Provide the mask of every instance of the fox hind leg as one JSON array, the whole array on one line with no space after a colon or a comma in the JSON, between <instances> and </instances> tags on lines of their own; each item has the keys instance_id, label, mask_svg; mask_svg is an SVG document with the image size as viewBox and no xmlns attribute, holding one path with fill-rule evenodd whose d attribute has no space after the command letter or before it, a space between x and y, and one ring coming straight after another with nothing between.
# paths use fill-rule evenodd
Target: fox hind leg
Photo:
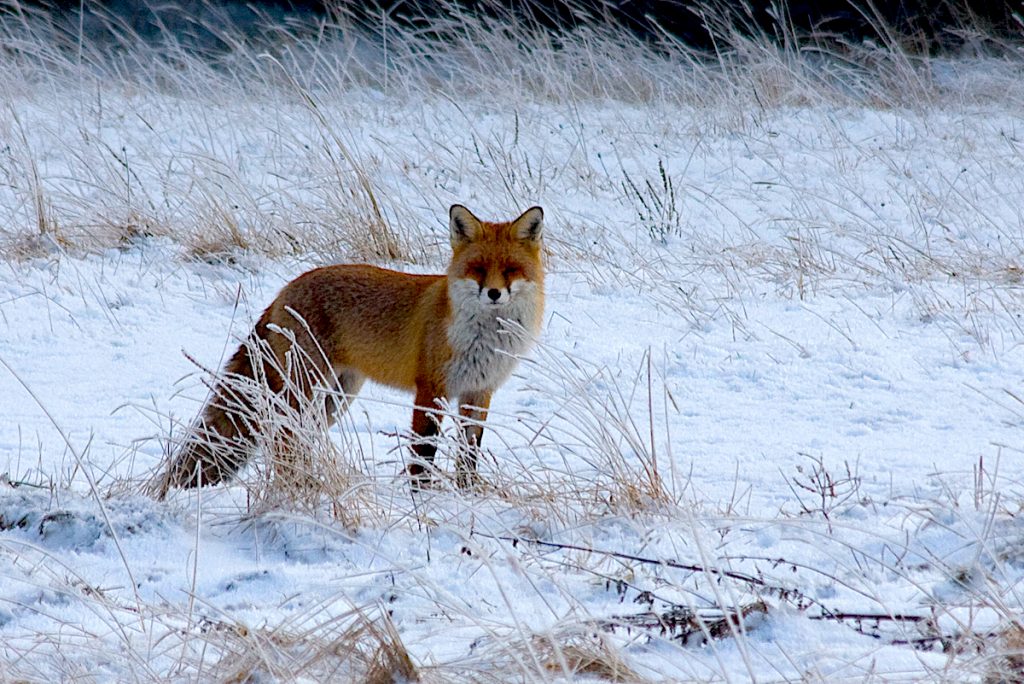
<instances>
[{"instance_id":1,"label":"fox hind leg","mask_svg":"<svg viewBox=\"0 0 1024 684\"><path fill-rule=\"evenodd\" d=\"M304 348L301 355L292 353L290 372L291 380L285 390L289 410L295 423L286 421L279 431L278 438L272 446L272 461L276 474L284 481L293 480L297 483L314 479L313 475L319 466L310 460L316 458L315 454L310 452L308 439L296 435L295 430L317 429L311 426L321 425L325 428L331 427L346 411L366 380L366 376L355 369L347 366L326 367L326 356L321 352L316 356Z\"/></svg>"},{"instance_id":2,"label":"fox hind leg","mask_svg":"<svg viewBox=\"0 0 1024 684\"><path fill-rule=\"evenodd\" d=\"M331 391L327 393L324 399L328 425L331 425L347 411L352 401L359 392L366 380L366 376L351 368L346 367L335 370L336 381Z\"/></svg>"}]
</instances>

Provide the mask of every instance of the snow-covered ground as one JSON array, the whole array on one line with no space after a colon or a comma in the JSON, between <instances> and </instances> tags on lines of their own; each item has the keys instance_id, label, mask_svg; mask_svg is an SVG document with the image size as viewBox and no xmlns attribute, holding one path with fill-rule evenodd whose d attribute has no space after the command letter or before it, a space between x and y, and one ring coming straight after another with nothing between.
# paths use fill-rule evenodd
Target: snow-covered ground
<instances>
[{"instance_id":1,"label":"snow-covered ground","mask_svg":"<svg viewBox=\"0 0 1024 684\"><path fill-rule=\"evenodd\" d=\"M475 95L464 99L353 88L305 99L284 86L204 92L114 82L25 79L0 91L0 467L0 679L118 680L270 678L341 681L382 674L433 681L539 681L580 676L650 680L959 680L982 677L997 666L1021 609L1024 385L1024 144L1018 95L939 99L911 109L822 102L714 109L657 98L645 104ZM418 272L445 267L447 206L457 200L487 218L509 218L534 203L544 206L550 254L546 321L537 347L496 395L485 438L484 491L463 493L443 487L412 497L402 471L411 398L377 387L365 388L349 417L331 431L351 486L320 507L254 501L258 464L233 485L153 500L144 485L206 396L201 368L217 368L283 283L315 264L368 258ZM397 260L383 260L364 244L376 215L371 196L401 244ZM747 616L732 628L721 616L740 610ZM454 468L442 445L440 468Z\"/></svg>"}]
</instances>

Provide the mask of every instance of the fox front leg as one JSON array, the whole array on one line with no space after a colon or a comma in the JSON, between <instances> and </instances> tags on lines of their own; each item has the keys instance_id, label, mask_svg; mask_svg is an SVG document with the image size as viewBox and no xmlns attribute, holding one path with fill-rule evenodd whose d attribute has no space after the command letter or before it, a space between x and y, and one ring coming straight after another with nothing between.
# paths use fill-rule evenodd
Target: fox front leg
<instances>
[{"instance_id":1,"label":"fox front leg","mask_svg":"<svg viewBox=\"0 0 1024 684\"><path fill-rule=\"evenodd\" d=\"M464 426L464 431L466 447L457 454L456 461L456 482L458 487L462 489L479 485L480 479L477 473L477 462L483 431L483 423L486 419L491 397L491 392L475 392L460 397L460 416L468 420Z\"/></svg>"},{"instance_id":2,"label":"fox front leg","mask_svg":"<svg viewBox=\"0 0 1024 684\"><path fill-rule=\"evenodd\" d=\"M430 471L433 467L433 462L437 447L433 439L440 433L440 424L442 416L428 408L434 406L437 399L437 394L428 388L418 388L416 393L412 424L412 429L414 440L412 445L413 457L407 465L407 471L410 477L412 488L416 491L428 486L432 479Z\"/></svg>"}]
</instances>

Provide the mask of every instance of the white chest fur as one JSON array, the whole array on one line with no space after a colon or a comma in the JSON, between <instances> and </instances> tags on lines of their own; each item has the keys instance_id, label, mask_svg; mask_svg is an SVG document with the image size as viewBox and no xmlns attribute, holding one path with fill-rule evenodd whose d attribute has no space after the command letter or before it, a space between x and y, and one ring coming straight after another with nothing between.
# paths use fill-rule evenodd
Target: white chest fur
<instances>
[{"instance_id":1,"label":"white chest fur","mask_svg":"<svg viewBox=\"0 0 1024 684\"><path fill-rule=\"evenodd\" d=\"M539 321L540 309L535 285L527 281L514 282L508 304L494 305L482 300L476 282L469 280L459 280L450 286L449 293L452 301L453 315L448 331L448 337L453 353L446 372L447 389L452 398L468 393L495 389L505 381L515 368L518 356L528 351Z\"/></svg>"}]
</instances>

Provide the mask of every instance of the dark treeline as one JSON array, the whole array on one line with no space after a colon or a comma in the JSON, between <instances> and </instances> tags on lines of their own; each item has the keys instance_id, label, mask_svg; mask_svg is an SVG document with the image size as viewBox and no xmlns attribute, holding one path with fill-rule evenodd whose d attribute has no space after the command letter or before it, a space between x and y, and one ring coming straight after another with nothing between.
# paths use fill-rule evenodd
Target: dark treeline
<instances>
[{"instance_id":1,"label":"dark treeline","mask_svg":"<svg viewBox=\"0 0 1024 684\"><path fill-rule=\"evenodd\" d=\"M544 28L563 29L596 24L613 24L621 26L646 39L655 40L667 36L699 49L713 50L724 19L734 29L745 35L757 33L782 40L785 34L812 37L825 34L852 41L871 40L884 44L897 35L905 49L934 52L957 49L983 35L1003 40L1024 37L1024 28L1013 15L1024 15L1024 0L1012 4L991 0L761 0L734 1L722 0L572 0L561 2L446 0L400 0L392 3L373 4L373 14L407 18L445 16L454 6L467 11L493 15L510 13ZM367 3L355 3L366 11Z\"/></svg>"},{"instance_id":2,"label":"dark treeline","mask_svg":"<svg viewBox=\"0 0 1024 684\"><path fill-rule=\"evenodd\" d=\"M209 45L221 31L253 32L270 21L324 22L343 16L376 32L388 22L417 25L464 14L475 14L549 30L571 30L584 26L617 27L650 41L676 40L698 49L713 50L724 28L745 35L760 34L779 41L793 38L830 36L849 41L871 40L888 45L894 37L908 51L933 53L977 48L980 36L1015 42L1024 35L1024 28L1016 17L1024 14L1024 0L1009 3L980 0L819 0L729 2L722 0L383 0L356 2L344 0L167 0L28 0L0 0L0 11L11 12L28 5L59 19L76 19L84 6L86 31L98 35L113 25L127 28L147 39L168 35Z\"/></svg>"}]
</instances>

